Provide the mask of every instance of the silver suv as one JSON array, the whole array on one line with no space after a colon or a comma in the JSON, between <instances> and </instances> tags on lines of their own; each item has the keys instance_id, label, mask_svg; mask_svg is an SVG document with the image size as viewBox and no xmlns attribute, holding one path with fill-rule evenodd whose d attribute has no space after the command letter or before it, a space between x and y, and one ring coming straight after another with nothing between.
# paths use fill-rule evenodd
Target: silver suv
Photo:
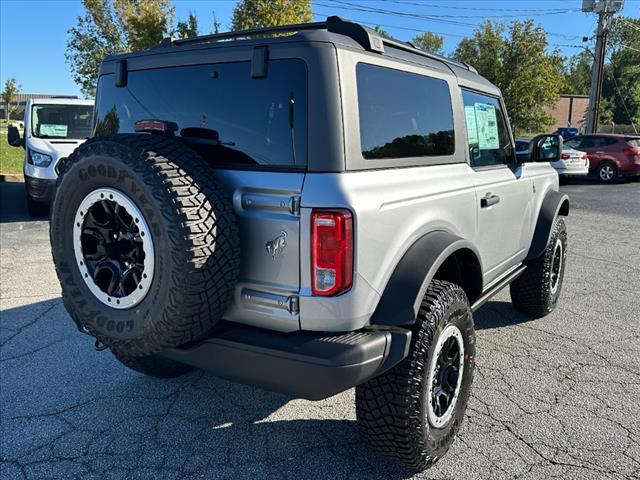
<instances>
[{"instance_id":1,"label":"silver suv","mask_svg":"<svg viewBox=\"0 0 640 480\"><path fill-rule=\"evenodd\" d=\"M558 191L558 176L549 163L561 155L562 139L554 134L533 139L527 163L519 163L500 91L467 65L426 53L408 44L381 37L366 27L333 16L322 22L167 41L148 51L107 57L100 68L92 138L77 149L63 166L52 211L50 240L66 307L80 330L95 337L97 349L108 348L126 366L156 377L174 377L196 366L227 378L315 401L356 386L357 420L369 444L380 453L414 468L427 468L446 452L462 422L472 382L475 352L473 312L508 284L515 308L536 317L550 313L558 302L565 266L567 235L562 216L569 214L569 199Z\"/></svg>"}]
</instances>

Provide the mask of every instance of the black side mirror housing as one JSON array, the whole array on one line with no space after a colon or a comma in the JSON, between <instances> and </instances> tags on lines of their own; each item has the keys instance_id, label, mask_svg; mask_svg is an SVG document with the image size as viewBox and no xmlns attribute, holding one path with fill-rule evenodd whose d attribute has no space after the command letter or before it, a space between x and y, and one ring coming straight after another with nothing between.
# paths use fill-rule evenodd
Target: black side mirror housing
<instances>
[{"instance_id":1,"label":"black side mirror housing","mask_svg":"<svg viewBox=\"0 0 640 480\"><path fill-rule=\"evenodd\" d=\"M563 139L561 135L557 134L545 134L537 136L532 139L529 145L529 161L534 162L552 162L560 160L563 148Z\"/></svg>"},{"instance_id":2,"label":"black side mirror housing","mask_svg":"<svg viewBox=\"0 0 640 480\"><path fill-rule=\"evenodd\" d=\"M9 125L7 133L7 139L10 146L17 147L23 147L24 149L25 144L24 140L20 135L18 128L13 125Z\"/></svg>"}]
</instances>

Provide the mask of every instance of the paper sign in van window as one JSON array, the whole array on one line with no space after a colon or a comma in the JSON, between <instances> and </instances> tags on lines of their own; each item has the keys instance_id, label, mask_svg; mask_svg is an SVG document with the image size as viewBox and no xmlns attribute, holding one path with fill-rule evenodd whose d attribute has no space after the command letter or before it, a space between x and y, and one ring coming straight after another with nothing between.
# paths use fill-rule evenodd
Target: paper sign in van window
<instances>
[{"instance_id":1,"label":"paper sign in van window","mask_svg":"<svg viewBox=\"0 0 640 480\"><path fill-rule=\"evenodd\" d=\"M497 120L496 109L494 105L485 103L475 103L474 106L477 128L479 150L486 150L499 149L499 144Z\"/></svg>"},{"instance_id":2,"label":"paper sign in van window","mask_svg":"<svg viewBox=\"0 0 640 480\"><path fill-rule=\"evenodd\" d=\"M469 145L478 145L478 135L476 122L476 118L474 106L465 106L464 108L467 130L468 141Z\"/></svg>"},{"instance_id":3,"label":"paper sign in van window","mask_svg":"<svg viewBox=\"0 0 640 480\"><path fill-rule=\"evenodd\" d=\"M41 135L55 137L66 137L68 130L68 125L52 124L40 124L39 129L39 134Z\"/></svg>"}]
</instances>

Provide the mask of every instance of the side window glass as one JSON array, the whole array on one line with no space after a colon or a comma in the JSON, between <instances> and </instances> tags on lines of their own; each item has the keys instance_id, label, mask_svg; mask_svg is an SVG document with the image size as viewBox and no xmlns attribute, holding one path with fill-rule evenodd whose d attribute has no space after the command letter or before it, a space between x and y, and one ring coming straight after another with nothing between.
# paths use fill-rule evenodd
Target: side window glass
<instances>
[{"instance_id":1,"label":"side window glass","mask_svg":"<svg viewBox=\"0 0 640 480\"><path fill-rule=\"evenodd\" d=\"M356 68L361 149L364 159L385 159L427 157L453 155L455 146L453 113L448 84L443 80L421 75L363 63L359 63Z\"/></svg>"},{"instance_id":2,"label":"side window glass","mask_svg":"<svg viewBox=\"0 0 640 480\"><path fill-rule=\"evenodd\" d=\"M595 144L594 140L596 140L592 137L584 137L580 145L581 148L595 148Z\"/></svg>"},{"instance_id":3,"label":"side window glass","mask_svg":"<svg viewBox=\"0 0 640 480\"><path fill-rule=\"evenodd\" d=\"M576 149L580 146L581 140L580 138L576 138L572 139L565 141L563 145L568 148L571 148Z\"/></svg>"},{"instance_id":4,"label":"side window glass","mask_svg":"<svg viewBox=\"0 0 640 480\"><path fill-rule=\"evenodd\" d=\"M506 164L513 160L514 152L502 110L498 99L470 91L462 90L469 151L472 166L477 167Z\"/></svg>"}]
</instances>

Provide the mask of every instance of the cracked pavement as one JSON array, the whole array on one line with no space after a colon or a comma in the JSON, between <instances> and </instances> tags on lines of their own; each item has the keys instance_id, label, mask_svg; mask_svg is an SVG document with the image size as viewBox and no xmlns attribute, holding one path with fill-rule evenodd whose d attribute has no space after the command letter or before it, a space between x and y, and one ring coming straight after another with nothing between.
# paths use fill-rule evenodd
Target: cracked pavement
<instances>
[{"instance_id":1,"label":"cracked pavement","mask_svg":"<svg viewBox=\"0 0 640 480\"><path fill-rule=\"evenodd\" d=\"M461 432L448 454L433 469L416 474L379 460L360 440L356 427L353 389L320 402L303 401L222 380L200 370L174 380L149 379L120 365L108 352L95 352L92 340L76 331L63 306L50 255L47 220L30 221L24 213L22 184L0 183L0 453L0 479L16 479L258 478L439 479L640 479L640 182L608 186L582 181L561 188L572 196L573 209L567 221L570 242L564 288L557 310L546 318L533 320L512 310L507 288L476 313L477 367L472 396Z\"/></svg>"}]
</instances>

